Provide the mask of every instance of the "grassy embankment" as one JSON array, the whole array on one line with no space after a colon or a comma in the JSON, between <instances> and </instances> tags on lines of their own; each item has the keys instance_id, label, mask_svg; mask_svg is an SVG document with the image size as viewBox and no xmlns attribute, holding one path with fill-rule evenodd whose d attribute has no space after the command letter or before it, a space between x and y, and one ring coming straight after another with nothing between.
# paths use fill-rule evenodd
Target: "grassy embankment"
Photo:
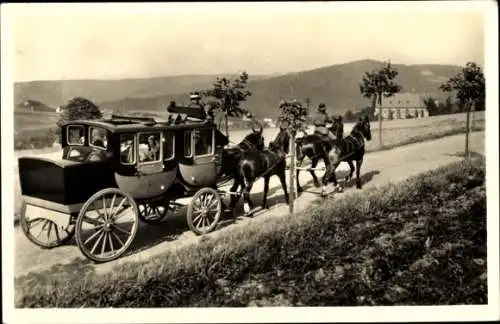
<instances>
[{"instance_id":1,"label":"grassy embankment","mask_svg":"<svg viewBox=\"0 0 500 324\"><path fill-rule=\"evenodd\" d=\"M412 178L404 182L347 194L343 199L333 199L322 202L305 213L271 219L243 228L236 228L225 235L204 240L194 246L188 246L157 256L146 262L126 264L103 276L93 274L69 273L50 276L31 274L16 280L16 307L107 307L236 306L306 305L310 306L481 304L487 303L486 252L486 214L485 161L483 157L476 157L470 161L458 162Z\"/></svg>"}]
</instances>

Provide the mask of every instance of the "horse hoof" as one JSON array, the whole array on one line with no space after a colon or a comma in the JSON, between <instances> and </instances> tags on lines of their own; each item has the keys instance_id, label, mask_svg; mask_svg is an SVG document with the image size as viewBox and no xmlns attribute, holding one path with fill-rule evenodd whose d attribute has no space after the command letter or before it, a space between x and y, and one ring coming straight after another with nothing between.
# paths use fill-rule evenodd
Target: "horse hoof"
<instances>
[{"instance_id":1,"label":"horse hoof","mask_svg":"<svg viewBox=\"0 0 500 324\"><path fill-rule=\"evenodd\" d=\"M314 183L315 187L320 187L321 186L320 183L315 183L315 185Z\"/></svg>"},{"instance_id":2,"label":"horse hoof","mask_svg":"<svg viewBox=\"0 0 500 324\"><path fill-rule=\"evenodd\" d=\"M250 210L250 207L248 203L244 203L243 209L244 209L245 214L248 214Z\"/></svg>"},{"instance_id":3,"label":"horse hoof","mask_svg":"<svg viewBox=\"0 0 500 324\"><path fill-rule=\"evenodd\" d=\"M269 208L268 204L264 204L266 205L262 205L261 208L264 209L269 209Z\"/></svg>"},{"instance_id":4,"label":"horse hoof","mask_svg":"<svg viewBox=\"0 0 500 324\"><path fill-rule=\"evenodd\" d=\"M349 183L351 179L350 177L346 177L345 180L346 183Z\"/></svg>"},{"instance_id":5,"label":"horse hoof","mask_svg":"<svg viewBox=\"0 0 500 324\"><path fill-rule=\"evenodd\" d=\"M337 188L337 192L342 193L343 191L343 187L338 186L340 187Z\"/></svg>"}]
</instances>

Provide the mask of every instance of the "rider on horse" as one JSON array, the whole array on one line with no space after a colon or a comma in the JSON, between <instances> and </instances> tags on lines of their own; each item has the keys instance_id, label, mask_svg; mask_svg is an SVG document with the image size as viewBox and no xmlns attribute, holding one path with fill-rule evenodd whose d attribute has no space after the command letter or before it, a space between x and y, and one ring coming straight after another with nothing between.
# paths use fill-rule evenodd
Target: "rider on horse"
<instances>
[{"instance_id":1,"label":"rider on horse","mask_svg":"<svg viewBox=\"0 0 500 324\"><path fill-rule=\"evenodd\" d=\"M313 125L315 126L314 133L319 136L325 141L335 141L336 137L327 127L327 123L333 123L333 121L326 112L326 106L324 103L320 103L316 114L313 118Z\"/></svg>"}]
</instances>

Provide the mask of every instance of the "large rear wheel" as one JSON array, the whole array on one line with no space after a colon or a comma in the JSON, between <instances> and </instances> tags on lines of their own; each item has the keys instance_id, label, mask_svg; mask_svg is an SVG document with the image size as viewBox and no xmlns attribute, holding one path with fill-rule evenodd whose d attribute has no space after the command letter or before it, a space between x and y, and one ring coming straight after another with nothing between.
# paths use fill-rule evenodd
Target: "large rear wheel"
<instances>
[{"instance_id":1,"label":"large rear wheel","mask_svg":"<svg viewBox=\"0 0 500 324\"><path fill-rule=\"evenodd\" d=\"M21 228L26 237L33 243L45 249L48 249L60 246L68 242L73 236L75 232L74 219L73 215L67 215L67 221L47 218L43 217L34 217L30 218L27 214L27 205L23 200L20 213L20 220L19 220Z\"/></svg>"},{"instance_id":2,"label":"large rear wheel","mask_svg":"<svg viewBox=\"0 0 500 324\"><path fill-rule=\"evenodd\" d=\"M217 191L211 188L206 187L197 191L192 198L191 202L188 206L187 215L187 222L191 231L198 235L206 234L213 231L219 223L222 212L222 201Z\"/></svg>"},{"instance_id":3,"label":"large rear wheel","mask_svg":"<svg viewBox=\"0 0 500 324\"><path fill-rule=\"evenodd\" d=\"M76 223L76 240L79 248L86 257L96 262L107 262L118 258L124 254L130 246L137 232L139 220L138 215L139 213L137 205L132 197L128 194L116 188L107 188L98 192L88 199L81 210Z\"/></svg>"}]
</instances>

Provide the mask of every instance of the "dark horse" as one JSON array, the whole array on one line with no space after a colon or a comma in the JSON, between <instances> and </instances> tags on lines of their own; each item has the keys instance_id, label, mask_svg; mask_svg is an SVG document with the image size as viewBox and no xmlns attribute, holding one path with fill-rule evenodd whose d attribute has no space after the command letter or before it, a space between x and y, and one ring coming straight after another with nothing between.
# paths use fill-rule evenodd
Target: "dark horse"
<instances>
[{"instance_id":1,"label":"dark horse","mask_svg":"<svg viewBox=\"0 0 500 324\"><path fill-rule=\"evenodd\" d=\"M239 176L239 170L238 165L244 152L249 150L252 151L263 151L265 147L262 126L258 131L252 126L252 132L247 135L240 143L233 147L222 149L221 160L220 179L226 177L230 179L234 179L233 185L230 190L230 192L236 192L240 183L236 180Z\"/></svg>"},{"instance_id":2,"label":"dark horse","mask_svg":"<svg viewBox=\"0 0 500 324\"><path fill-rule=\"evenodd\" d=\"M360 170L363 160L365 152L365 137L367 141L371 141L371 135L370 122L367 115L363 118L360 117L348 136L334 141L332 146L328 153L329 166L323 179L323 187L322 194L325 194L325 187L328 181L326 179L331 179L336 189L339 189L335 173L336 169L341 162L348 162L350 169L350 173L345 179L346 183L351 180L354 170L353 160L356 162L356 187L361 190Z\"/></svg>"},{"instance_id":3,"label":"dark horse","mask_svg":"<svg viewBox=\"0 0 500 324\"><path fill-rule=\"evenodd\" d=\"M238 164L238 173L235 179L235 186L241 185L240 196L232 196L230 205L233 209L242 194L243 196L245 213L248 213L253 208L253 204L250 198L250 192L255 181L262 177L264 178L264 193L262 204L262 209L268 209L267 196L269 188L269 181L271 176L276 175L279 177L285 196L288 205L289 201L285 175L286 165L286 156L289 151L290 136L286 130L281 129L274 141L270 143L267 150L260 151L254 150L244 151Z\"/></svg>"},{"instance_id":4,"label":"dark horse","mask_svg":"<svg viewBox=\"0 0 500 324\"><path fill-rule=\"evenodd\" d=\"M326 169L328 169L330 163L328 157L328 153L331 149L332 143L328 141L325 141L321 135L313 134L296 139L296 156L297 164L300 168L306 155L311 161L311 168L315 169L320 159L324 161ZM333 119L333 123L329 129L335 136L338 140L343 137L343 123L340 117ZM313 169L309 171L313 178L315 186L319 188L320 184ZM299 169L297 169L296 176L297 190L299 193L303 191L299 181ZM325 180L327 175L326 171L322 179Z\"/></svg>"}]
</instances>

